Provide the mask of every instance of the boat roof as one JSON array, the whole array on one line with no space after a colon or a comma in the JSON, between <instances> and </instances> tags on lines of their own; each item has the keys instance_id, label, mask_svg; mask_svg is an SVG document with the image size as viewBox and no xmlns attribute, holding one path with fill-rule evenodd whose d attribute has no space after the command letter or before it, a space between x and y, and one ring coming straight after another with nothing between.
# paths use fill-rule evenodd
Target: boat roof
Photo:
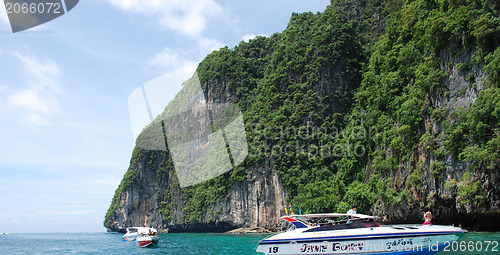
<instances>
[{"instance_id":1,"label":"boat roof","mask_svg":"<svg viewBox=\"0 0 500 255\"><path fill-rule=\"evenodd\" d=\"M158 231L154 228L146 227L128 227L127 230L127 232L132 232L147 233L151 230L152 232L156 232Z\"/></svg>"},{"instance_id":2,"label":"boat roof","mask_svg":"<svg viewBox=\"0 0 500 255\"><path fill-rule=\"evenodd\" d=\"M282 216L281 218L291 223L297 228L308 228L313 227L308 224L331 224L348 223L358 221L379 221L380 217L361 214L334 213L323 213L321 214L308 214L292 215Z\"/></svg>"},{"instance_id":3,"label":"boat roof","mask_svg":"<svg viewBox=\"0 0 500 255\"><path fill-rule=\"evenodd\" d=\"M282 216L283 219L287 217L289 218L310 219L328 218L345 217L349 217L361 219L372 219L377 220L381 218L377 216L373 216L362 214L357 214L337 213L324 213L322 214L303 214L297 215L297 214Z\"/></svg>"}]
</instances>

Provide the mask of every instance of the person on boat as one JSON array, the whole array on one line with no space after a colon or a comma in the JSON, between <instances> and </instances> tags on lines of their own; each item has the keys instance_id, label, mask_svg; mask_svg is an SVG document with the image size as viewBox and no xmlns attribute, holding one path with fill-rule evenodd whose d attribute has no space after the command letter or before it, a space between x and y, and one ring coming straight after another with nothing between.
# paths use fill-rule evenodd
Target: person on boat
<instances>
[{"instance_id":1,"label":"person on boat","mask_svg":"<svg viewBox=\"0 0 500 255\"><path fill-rule=\"evenodd\" d=\"M424 217L425 221L424 221L423 225L427 225L429 226L433 224L431 223L432 217L432 213L430 211L426 211L428 212L425 212Z\"/></svg>"},{"instance_id":2,"label":"person on boat","mask_svg":"<svg viewBox=\"0 0 500 255\"><path fill-rule=\"evenodd\" d=\"M346 213L349 214L356 214L357 213L356 210L357 209L356 206L353 206L352 209L351 209Z\"/></svg>"},{"instance_id":3,"label":"person on boat","mask_svg":"<svg viewBox=\"0 0 500 255\"><path fill-rule=\"evenodd\" d=\"M357 213L356 210L357 209L356 206L353 206L352 209L351 209L346 213L349 214L355 214ZM349 224L352 222L349 220L348 219L347 224ZM350 216L349 218L351 219L354 217Z\"/></svg>"}]
</instances>

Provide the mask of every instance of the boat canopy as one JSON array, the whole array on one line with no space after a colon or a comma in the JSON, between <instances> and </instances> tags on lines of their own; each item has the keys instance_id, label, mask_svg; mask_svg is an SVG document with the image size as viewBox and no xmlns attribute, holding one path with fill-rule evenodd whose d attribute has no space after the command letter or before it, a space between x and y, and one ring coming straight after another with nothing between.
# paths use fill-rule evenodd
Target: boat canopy
<instances>
[{"instance_id":1,"label":"boat canopy","mask_svg":"<svg viewBox=\"0 0 500 255\"><path fill-rule=\"evenodd\" d=\"M376 216L372 216L363 214L357 214L337 213L326 213L324 214L311 214L295 215L297 214L284 216L283 215L282 219L288 218L292 218L302 220L312 220L324 218L337 218L348 217L352 219L365 219L380 220L380 217Z\"/></svg>"},{"instance_id":2,"label":"boat canopy","mask_svg":"<svg viewBox=\"0 0 500 255\"><path fill-rule=\"evenodd\" d=\"M380 221L380 217L361 214L332 213L327 213L323 214L318 214L290 215L284 216L281 218L291 223L297 228L308 228L314 226L330 225L343 224L355 222L375 222Z\"/></svg>"},{"instance_id":3,"label":"boat canopy","mask_svg":"<svg viewBox=\"0 0 500 255\"><path fill-rule=\"evenodd\" d=\"M127 232L131 232L146 233L146 234L150 232L150 231L154 233L158 232L157 231L156 229L147 227L129 227L128 229L127 227Z\"/></svg>"}]
</instances>

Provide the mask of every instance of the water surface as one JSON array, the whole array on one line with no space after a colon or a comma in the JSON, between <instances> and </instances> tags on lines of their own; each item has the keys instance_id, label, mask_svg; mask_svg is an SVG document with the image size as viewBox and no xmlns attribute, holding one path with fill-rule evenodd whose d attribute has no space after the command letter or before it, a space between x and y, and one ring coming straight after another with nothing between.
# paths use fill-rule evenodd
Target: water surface
<instances>
[{"instance_id":1,"label":"water surface","mask_svg":"<svg viewBox=\"0 0 500 255\"><path fill-rule=\"evenodd\" d=\"M160 242L157 248L138 248L135 243L121 242L122 234L106 233L51 233L49 234L16 234L0 235L0 254L121 254L174 254L183 255L187 254L228 255L252 255L256 254L255 249L259 241L267 236L267 234L237 234L195 233L160 234ZM487 255L500 254L500 232L489 233L483 232L468 233L454 245L449 247L449 251L440 252L439 255L447 254L472 255Z\"/></svg>"}]
</instances>

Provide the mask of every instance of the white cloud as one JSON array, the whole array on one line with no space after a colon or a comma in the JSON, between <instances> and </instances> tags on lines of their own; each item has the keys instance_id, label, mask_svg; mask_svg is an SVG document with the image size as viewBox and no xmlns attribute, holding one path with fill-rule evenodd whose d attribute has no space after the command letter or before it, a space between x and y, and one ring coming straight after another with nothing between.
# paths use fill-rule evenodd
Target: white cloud
<instances>
[{"instance_id":1,"label":"white cloud","mask_svg":"<svg viewBox=\"0 0 500 255\"><path fill-rule=\"evenodd\" d=\"M261 34L256 35L254 34L246 34L242 36L241 39L246 42L249 42L249 40L254 39L258 36L262 36L267 37L267 35Z\"/></svg>"},{"instance_id":2,"label":"white cloud","mask_svg":"<svg viewBox=\"0 0 500 255\"><path fill-rule=\"evenodd\" d=\"M60 92L59 86L56 81L60 74L60 70L57 64L54 60L50 59L46 59L40 60L32 56L22 54L18 52L13 54L23 63L23 68L30 78L28 82L31 86L44 88L45 89L49 89L55 92Z\"/></svg>"},{"instance_id":3,"label":"white cloud","mask_svg":"<svg viewBox=\"0 0 500 255\"><path fill-rule=\"evenodd\" d=\"M7 102L8 106L16 110L27 122L38 125L45 125L49 124L47 117L59 112L60 109L58 97L62 92L58 83L58 79L60 75L60 70L56 62L50 59L46 59L40 60L32 56L18 53L13 54L22 62L24 71L27 75L27 87L23 89L12 90L8 91Z\"/></svg>"},{"instance_id":4,"label":"white cloud","mask_svg":"<svg viewBox=\"0 0 500 255\"><path fill-rule=\"evenodd\" d=\"M164 27L182 34L193 37L201 37L203 32L207 25L209 18L222 17L222 15L226 10L214 0L106 0L114 6L125 11L137 13L145 15L155 16L158 20L159 24Z\"/></svg>"},{"instance_id":5,"label":"white cloud","mask_svg":"<svg viewBox=\"0 0 500 255\"><path fill-rule=\"evenodd\" d=\"M8 101L12 107L28 111L45 115L49 115L55 111L57 111L59 107L58 106L57 101L51 100L44 98L40 95L40 92L34 89L28 89L26 90L16 91L9 96Z\"/></svg>"},{"instance_id":6,"label":"white cloud","mask_svg":"<svg viewBox=\"0 0 500 255\"><path fill-rule=\"evenodd\" d=\"M162 72L166 72L175 70L182 69L187 66L197 65L197 62L190 60L190 58L186 52L182 51L175 50L167 47L165 47L161 52L157 53L146 61L149 65L161 71Z\"/></svg>"},{"instance_id":7,"label":"white cloud","mask_svg":"<svg viewBox=\"0 0 500 255\"><path fill-rule=\"evenodd\" d=\"M146 63L162 72L168 72L188 67L196 66L203 58L205 56L215 50L218 50L225 45L213 38L201 37L196 42L197 46L196 49L187 50L181 50L165 47L162 51L157 53L148 59Z\"/></svg>"},{"instance_id":8,"label":"white cloud","mask_svg":"<svg viewBox=\"0 0 500 255\"><path fill-rule=\"evenodd\" d=\"M165 47L162 51L156 54L147 60L147 62L150 66L154 67L163 71L168 71L177 69L190 63L190 61L186 58L182 57L180 52L170 48Z\"/></svg>"},{"instance_id":9,"label":"white cloud","mask_svg":"<svg viewBox=\"0 0 500 255\"><path fill-rule=\"evenodd\" d=\"M215 50L219 50L220 48L224 46L224 44L214 39L205 37L198 40L197 43L200 48L200 49L204 54L209 53Z\"/></svg>"}]
</instances>

